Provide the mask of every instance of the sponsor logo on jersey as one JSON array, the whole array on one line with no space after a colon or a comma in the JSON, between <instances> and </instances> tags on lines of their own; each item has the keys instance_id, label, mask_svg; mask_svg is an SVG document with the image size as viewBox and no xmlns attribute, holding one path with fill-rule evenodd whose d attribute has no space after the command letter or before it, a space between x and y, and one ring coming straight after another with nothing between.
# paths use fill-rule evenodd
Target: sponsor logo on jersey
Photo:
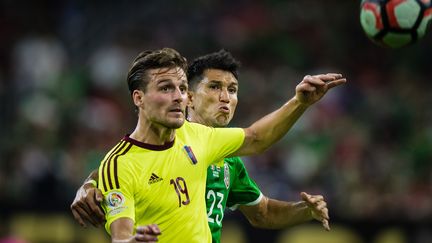
<instances>
[{"instance_id":1,"label":"sponsor logo on jersey","mask_svg":"<svg viewBox=\"0 0 432 243\"><path fill-rule=\"evenodd\" d=\"M157 182L159 182L163 180L163 178L161 178L154 173L153 172L149 179L148 183L149 185L153 184Z\"/></svg>"},{"instance_id":2,"label":"sponsor logo on jersey","mask_svg":"<svg viewBox=\"0 0 432 243\"><path fill-rule=\"evenodd\" d=\"M224 182L227 189L229 188L230 184L230 177L229 166L226 162L224 165Z\"/></svg>"}]
</instances>

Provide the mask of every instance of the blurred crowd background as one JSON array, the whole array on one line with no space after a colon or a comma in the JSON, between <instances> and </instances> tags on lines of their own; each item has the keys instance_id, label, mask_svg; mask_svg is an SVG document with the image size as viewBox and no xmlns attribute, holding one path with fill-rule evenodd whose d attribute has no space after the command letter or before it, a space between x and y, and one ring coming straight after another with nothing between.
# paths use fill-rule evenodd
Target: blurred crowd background
<instances>
[{"instance_id":1,"label":"blurred crowd background","mask_svg":"<svg viewBox=\"0 0 432 243\"><path fill-rule=\"evenodd\" d=\"M69 207L79 186L91 170L97 167L104 154L124 135L134 128L136 119L125 81L127 70L134 57L142 50L169 47L179 50L188 60L223 48L231 52L242 64L240 75L239 104L232 126L245 126L276 108L293 96L295 87L306 74L339 72L348 78L348 84L330 91L326 97L307 111L283 140L262 155L244 158L247 168L266 196L291 201L299 200L301 191L324 195L329 205L333 233L326 233L315 223L282 231L252 229L238 212L229 213L225 221L224 242L322 242L317 240L307 241L310 237L319 237L323 242L432 243L432 70L431 66L432 32L414 45L399 49L384 49L374 44L363 35L359 20L359 1L314 0L228 1L205 0L163 1L43 1L1 0L0 7L0 243L37 242L106 242L107 238L103 229L82 229L74 222ZM326 242L326 237L335 237Z\"/></svg>"}]
</instances>

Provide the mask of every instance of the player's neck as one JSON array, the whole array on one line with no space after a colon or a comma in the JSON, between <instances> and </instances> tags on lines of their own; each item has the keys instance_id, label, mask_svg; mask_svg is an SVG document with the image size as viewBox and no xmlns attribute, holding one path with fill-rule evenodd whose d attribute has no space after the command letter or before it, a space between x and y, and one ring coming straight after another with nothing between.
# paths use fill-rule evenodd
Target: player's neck
<instances>
[{"instance_id":1,"label":"player's neck","mask_svg":"<svg viewBox=\"0 0 432 243\"><path fill-rule=\"evenodd\" d=\"M131 133L130 137L138 141L149 144L156 145L162 145L166 143L174 140L175 136L175 130L177 129L169 128L165 127L161 125L149 122L145 122L141 119L139 119L135 130Z\"/></svg>"}]
</instances>

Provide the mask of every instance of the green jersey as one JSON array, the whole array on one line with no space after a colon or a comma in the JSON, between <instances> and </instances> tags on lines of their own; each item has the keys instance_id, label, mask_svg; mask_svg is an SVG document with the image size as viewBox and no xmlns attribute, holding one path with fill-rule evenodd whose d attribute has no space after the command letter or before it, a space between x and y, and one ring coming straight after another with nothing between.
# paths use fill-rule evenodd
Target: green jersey
<instances>
[{"instance_id":1,"label":"green jersey","mask_svg":"<svg viewBox=\"0 0 432 243\"><path fill-rule=\"evenodd\" d=\"M262 194L255 182L250 178L241 159L237 156L232 158L225 158L223 162L209 166L207 170L206 199L208 222L212 235L212 243L219 243L220 241L222 225L222 220L224 216L224 211L227 206L234 210L240 205L257 205L262 198Z\"/></svg>"}]
</instances>

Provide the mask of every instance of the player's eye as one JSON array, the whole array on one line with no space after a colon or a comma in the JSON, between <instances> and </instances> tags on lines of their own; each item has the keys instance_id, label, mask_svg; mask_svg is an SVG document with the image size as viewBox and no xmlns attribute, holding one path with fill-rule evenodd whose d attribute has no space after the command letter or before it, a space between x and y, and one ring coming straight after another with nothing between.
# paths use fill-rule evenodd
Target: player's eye
<instances>
[{"instance_id":1,"label":"player's eye","mask_svg":"<svg viewBox=\"0 0 432 243\"><path fill-rule=\"evenodd\" d=\"M233 87L229 87L231 88L228 88L229 93L233 94L237 93L237 88Z\"/></svg>"},{"instance_id":2,"label":"player's eye","mask_svg":"<svg viewBox=\"0 0 432 243\"><path fill-rule=\"evenodd\" d=\"M162 86L158 89L161 91L167 92L172 90L173 89L172 86L168 85L163 85L165 86Z\"/></svg>"},{"instance_id":3,"label":"player's eye","mask_svg":"<svg viewBox=\"0 0 432 243\"><path fill-rule=\"evenodd\" d=\"M211 84L210 86L209 84L209 88L215 90L216 90L220 89L220 85L215 84Z\"/></svg>"},{"instance_id":4,"label":"player's eye","mask_svg":"<svg viewBox=\"0 0 432 243\"><path fill-rule=\"evenodd\" d=\"M188 91L188 87L186 86L182 86L184 85L180 86L180 88L179 88L182 93L184 93Z\"/></svg>"}]
</instances>

